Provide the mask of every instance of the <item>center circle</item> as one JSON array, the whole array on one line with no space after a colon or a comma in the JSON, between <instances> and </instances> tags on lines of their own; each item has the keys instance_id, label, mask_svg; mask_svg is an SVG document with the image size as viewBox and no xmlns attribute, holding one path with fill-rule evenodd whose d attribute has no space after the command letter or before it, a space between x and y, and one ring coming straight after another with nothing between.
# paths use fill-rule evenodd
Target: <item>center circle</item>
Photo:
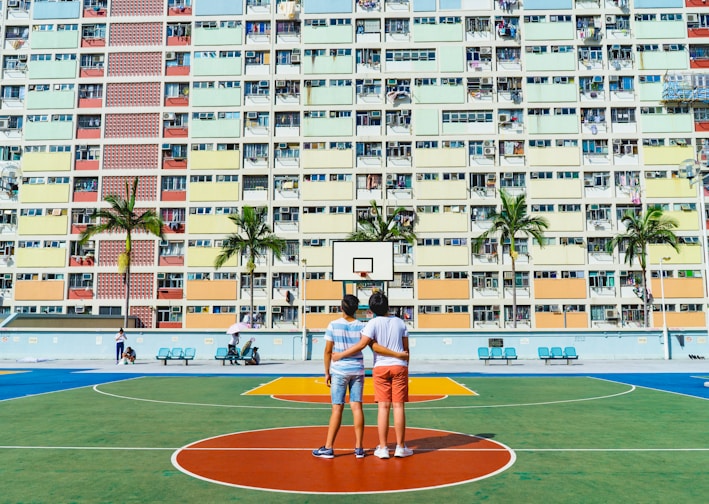
<instances>
[{"instance_id":1,"label":"center circle","mask_svg":"<svg viewBox=\"0 0 709 504\"><path fill-rule=\"evenodd\" d=\"M384 460L374 457L371 449L366 451L366 458L356 459L353 453L354 436L352 427L341 429L335 445L335 456L332 460L313 457L311 451L321 445L328 429L324 426L267 429L232 433L198 441L173 452L172 464L182 472L203 480L230 486L279 492L338 494L395 492L429 489L457 485L490 477L511 467L516 458L514 451L503 444L485 437L433 429L406 427L407 446L415 451L413 456L401 459L392 457ZM377 440L376 426L367 426L365 430L365 440Z\"/></svg>"}]
</instances>

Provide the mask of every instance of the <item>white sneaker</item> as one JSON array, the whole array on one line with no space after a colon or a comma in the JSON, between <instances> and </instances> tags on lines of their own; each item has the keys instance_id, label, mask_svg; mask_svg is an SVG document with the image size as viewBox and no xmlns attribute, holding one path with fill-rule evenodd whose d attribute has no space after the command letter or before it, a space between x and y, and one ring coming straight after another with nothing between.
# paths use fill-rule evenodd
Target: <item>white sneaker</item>
<instances>
[{"instance_id":1,"label":"white sneaker","mask_svg":"<svg viewBox=\"0 0 709 504\"><path fill-rule=\"evenodd\" d=\"M386 459L390 458L390 456L389 449L385 446L386 447L381 447L377 446L374 452L374 456L379 458L382 459Z\"/></svg>"},{"instance_id":2,"label":"white sneaker","mask_svg":"<svg viewBox=\"0 0 709 504\"><path fill-rule=\"evenodd\" d=\"M404 457L408 457L413 455L413 450L410 449L404 445L405 446L397 446L395 450L394 456L397 457L403 458Z\"/></svg>"}]
</instances>

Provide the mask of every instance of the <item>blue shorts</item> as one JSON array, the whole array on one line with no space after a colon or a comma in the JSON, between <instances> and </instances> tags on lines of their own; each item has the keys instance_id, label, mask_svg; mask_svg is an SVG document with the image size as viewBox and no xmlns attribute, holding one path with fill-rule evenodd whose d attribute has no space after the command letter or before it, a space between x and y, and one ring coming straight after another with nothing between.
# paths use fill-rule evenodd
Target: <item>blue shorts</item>
<instances>
[{"instance_id":1,"label":"blue shorts","mask_svg":"<svg viewBox=\"0 0 709 504\"><path fill-rule=\"evenodd\" d=\"M350 402L362 402L364 379L364 375L351 375L331 374L331 398L332 404L344 404L346 393L349 389Z\"/></svg>"}]
</instances>

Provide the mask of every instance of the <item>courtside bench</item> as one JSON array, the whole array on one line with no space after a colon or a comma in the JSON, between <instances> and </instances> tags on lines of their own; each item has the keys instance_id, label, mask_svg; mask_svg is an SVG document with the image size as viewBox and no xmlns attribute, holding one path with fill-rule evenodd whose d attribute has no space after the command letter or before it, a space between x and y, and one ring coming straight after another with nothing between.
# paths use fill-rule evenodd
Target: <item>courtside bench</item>
<instances>
[{"instance_id":1,"label":"courtside bench","mask_svg":"<svg viewBox=\"0 0 709 504\"><path fill-rule=\"evenodd\" d=\"M517 359L516 349L512 347L508 347L504 348L496 347L489 348L485 347L478 347L478 359L484 361L485 365L488 365L490 361L499 360L504 360L508 366L510 361Z\"/></svg>"}]
</instances>

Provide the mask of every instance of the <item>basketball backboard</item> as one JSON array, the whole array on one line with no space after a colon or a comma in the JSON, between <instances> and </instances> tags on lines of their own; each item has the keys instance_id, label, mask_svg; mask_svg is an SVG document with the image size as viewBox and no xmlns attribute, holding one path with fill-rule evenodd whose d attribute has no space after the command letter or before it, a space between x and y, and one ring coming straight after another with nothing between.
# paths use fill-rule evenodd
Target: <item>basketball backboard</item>
<instances>
[{"instance_id":1,"label":"basketball backboard","mask_svg":"<svg viewBox=\"0 0 709 504\"><path fill-rule=\"evenodd\" d=\"M394 277L394 246L392 242L334 241L332 249L333 256L332 267L332 281L355 281L359 282L376 280L383 281L392 281Z\"/></svg>"}]
</instances>

